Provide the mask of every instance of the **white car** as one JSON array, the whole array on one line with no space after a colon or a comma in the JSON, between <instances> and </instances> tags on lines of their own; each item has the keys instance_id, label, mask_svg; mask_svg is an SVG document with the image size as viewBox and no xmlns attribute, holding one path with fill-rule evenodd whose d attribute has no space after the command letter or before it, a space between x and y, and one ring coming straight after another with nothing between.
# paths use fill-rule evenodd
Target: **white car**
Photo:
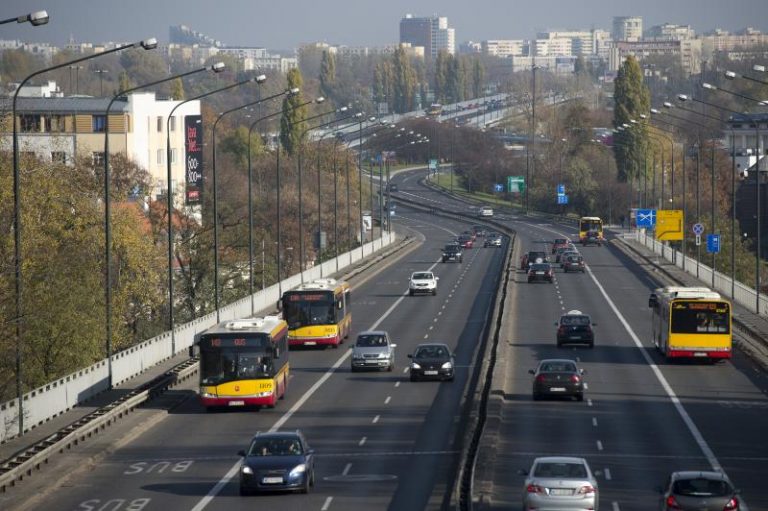
<instances>
[{"instance_id":1,"label":"white car","mask_svg":"<svg viewBox=\"0 0 768 511\"><path fill-rule=\"evenodd\" d=\"M484 206L480 208L479 212L479 216L484 217L492 217L493 215L493 209L488 206Z\"/></svg>"},{"instance_id":2,"label":"white car","mask_svg":"<svg viewBox=\"0 0 768 511\"><path fill-rule=\"evenodd\" d=\"M598 486L594 475L585 459L573 457L541 457L535 459L530 470L521 471L526 477L522 502L524 511L544 509L598 510Z\"/></svg>"},{"instance_id":3,"label":"white car","mask_svg":"<svg viewBox=\"0 0 768 511\"><path fill-rule=\"evenodd\" d=\"M433 272L429 271L412 272L409 282L409 295L413 296L418 293L420 293L436 295L437 287L437 282L439 278L435 276Z\"/></svg>"}]
</instances>

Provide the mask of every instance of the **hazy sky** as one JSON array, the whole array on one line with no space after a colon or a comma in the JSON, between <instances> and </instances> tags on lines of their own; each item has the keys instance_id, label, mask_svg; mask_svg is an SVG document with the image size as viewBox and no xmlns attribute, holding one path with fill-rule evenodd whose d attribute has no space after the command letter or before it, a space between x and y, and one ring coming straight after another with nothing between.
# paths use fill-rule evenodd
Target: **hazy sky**
<instances>
[{"instance_id":1,"label":"hazy sky","mask_svg":"<svg viewBox=\"0 0 768 511\"><path fill-rule=\"evenodd\" d=\"M398 41L399 19L406 14L447 16L451 26L455 28L457 44L468 40L533 38L537 30L602 28L610 30L612 17L616 15L641 15L646 28L664 22L691 25L698 34L717 27L732 31L750 26L768 33L768 0L427 0L74 0L1 0L0 18L7 18L41 9L47 10L51 18L49 25L38 27L15 23L0 25L0 39L16 39L64 44L71 36L77 41L101 42L110 41L133 41L156 36L162 43L168 40L168 26L183 24L230 45L261 46L273 49L293 49L302 43L318 41L357 46L386 44Z\"/></svg>"}]
</instances>

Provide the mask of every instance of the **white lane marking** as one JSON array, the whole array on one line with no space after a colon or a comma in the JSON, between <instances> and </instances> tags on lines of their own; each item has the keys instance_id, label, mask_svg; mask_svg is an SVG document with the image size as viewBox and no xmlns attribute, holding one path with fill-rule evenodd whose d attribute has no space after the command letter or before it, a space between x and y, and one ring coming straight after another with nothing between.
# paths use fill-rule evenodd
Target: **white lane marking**
<instances>
[{"instance_id":1,"label":"white lane marking","mask_svg":"<svg viewBox=\"0 0 768 511\"><path fill-rule=\"evenodd\" d=\"M426 339L429 337L428 333L427 335L426 333L423 338Z\"/></svg>"},{"instance_id":2,"label":"white lane marking","mask_svg":"<svg viewBox=\"0 0 768 511\"><path fill-rule=\"evenodd\" d=\"M433 321L433 322L437 322L438 320L438 318L434 318Z\"/></svg>"},{"instance_id":3,"label":"white lane marking","mask_svg":"<svg viewBox=\"0 0 768 511\"><path fill-rule=\"evenodd\" d=\"M593 404L592 400L588 398L587 403L589 407L593 406Z\"/></svg>"},{"instance_id":4,"label":"white lane marking","mask_svg":"<svg viewBox=\"0 0 768 511\"><path fill-rule=\"evenodd\" d=\"M615 511L620 511L619 505L616 501L612 502L612 510Z\"/></svg>"},{"instance_id":5,"label":"white lane marking","mask_svg":"<svg viewBox=\"0 0 768 511\"><path fill-rule=\"evenodd\" d=\"M407 373L409 370L408 366L407 368L406 366L403 370L404 373ZM399 383L401 382L396 382Z\"/></svg>"},{"instance_id":6,"label":"white lane marking","mask_svg":"<svg viewBox=\"0 0 768 511\"><path fill-rule=\"evenodd\" d=\"M322 507L321 506L321 511L327 511L330 507L330 505L333 500L333 496L328 496L330 497L327 497Z\"/></svg>"},{"instance_id":7,"label":"white lane marking","mask_svg":"<svg viewBox=\"0 0 768 511\"><path fill-rule=\"evenodd\" d=\"M397 388L398 387L399 387L401 382L399 381L397 382L396 382L394 386ZM408 369L407 367L404 372L407 372L407 368Z\"/></svg>"},{"instance_id":8,"label":"white lane marking","mask_svg":"<svg viewBox=\"0 0 768 511\"><path fill-rule=\"evenodd\" d=\"M351 350L347 350L340 357L301 397L293 406L276 421L269 431L272 432L281 428L309 399L337 370L351 355ZM201 498L191 511L202 511L223 489L239 471L241 462L237 461L227 472L211 489L205 496ZM406 290L367 330L376 330L381 323L403 302L408 295ZM440 260L439 258L427 271L430 271L435 268Z\"/></svg>"},{"instance_id":9,"label":"white lane marking","mask_svg":"<svg viewBox=\"0 0 768 511\"><path fill-rule=\"evenodd\" d=\"M432 325L430 325L429 328L429 330L433 330L434 326Z\"/></svg>"},{"instance_id":10,"label":"white lane marking","mask_svg":"<svg viewBox=\"0 0 768 511\"><path fill-rule=\"evenodd\" d=\"M391 396L387 396L387 398L385 400L384 404L389 404L389 403L391 400Z\"/></svg>"},{"instance_id":11,"label":"white lane marking","mask_svg":"<svg viewBox=\"0 0 768 511\"><path fill-rule=\"evenodd\" d=\"M596 427L598 426L598 422L596 417L593 417L592 419L592 423L594 427Z\"/></svg>"},{"instance_id":12,"label":"white lane marking","mask_svg":"<svg viewBox=\"0 0 768 511\"><path fill-rule=\"evenodd\" d=\"M377 415L373 418L372 423L375 424L379 421L380 417L380 415Z\"/></svg>"},{"instance_id":13,"label":"white lane marking","mask_svg":"<svg viewBox=\"0 0 768 511\"><path fill-rule=\"evenodd\" d=\"M597 445L597 449L601 451L603 450L603 446L601 441L599 440L598 439L596 443Z\"/></svg>"},{"instance_id":14,"label":"white lane marking","mask_svg":"<svg viewBox=\"0 0 768 511\"><path fill-rule=\"evenodd\" d=\"M342 470L342 475L347 476L352 466L352 463L347 463L343 471Z\"/></svg>"},{"instance_id":15,"label":"white lane marking","mask_svg":"<svg viewBox=\"0 0 768 511\"><path fill-rule=\"evenodd\" d=\"M611 474L610 469L606 467L604 470L604 472L606 480L611 480L612 478Z\"/></svg>"},{"instance_id":16,"label":"white lane marking","mask_svg":"<svg viewBox=\"0 0 768 511\"><path fill-rule=\"evenodd\" d=\"M587 389L589 388L587 383L585 382L584 381L583 387L585 390L589 390Z\"/></svg>"},{"instance_id":17,"label":"white lane marking","mask_svg":"<svg viewBox=\"0 0 768 511\"><path fill-rule=\"evenodd\" d=\"M365 437L362 437L358 444L359 446L363 446L367 440L367 437L363 436Z\"/></svg>"}]
</instances>

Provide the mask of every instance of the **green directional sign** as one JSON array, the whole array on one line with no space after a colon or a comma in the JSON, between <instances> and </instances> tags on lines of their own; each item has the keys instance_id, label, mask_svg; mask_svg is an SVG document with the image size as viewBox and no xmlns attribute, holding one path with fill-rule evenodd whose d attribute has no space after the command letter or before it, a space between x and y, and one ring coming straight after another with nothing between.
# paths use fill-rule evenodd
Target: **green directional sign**
<instances>
[{"instance_id":1,"label":"green directional sign","mask_svg":"<svg viewBox=\"0 0 768 511\"><path fill-rule=\"evenodd\" d=\"M524 176L508 176L508 183L507 190L511 193L523 193L525 190L525 180Z\"/></svg>"}]
</instances>

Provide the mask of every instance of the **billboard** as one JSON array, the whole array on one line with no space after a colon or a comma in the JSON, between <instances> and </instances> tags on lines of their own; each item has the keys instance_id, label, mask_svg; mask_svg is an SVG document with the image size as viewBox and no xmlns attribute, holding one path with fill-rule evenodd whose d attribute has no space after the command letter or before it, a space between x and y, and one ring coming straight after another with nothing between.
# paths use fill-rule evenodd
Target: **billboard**
<instances>
[{"instance_id":1,"label":"billboard","mask_svg":"<svg viewBox=\"0 0 768 511\"><path fill-rule=\"evenodd\" d=\"M185 149L185 168L186 192L185 196L187 205L194 205L202 203L203 173L203 140L202 115L189 115L185 117L184 125Z\"/></svg>"}]
</instances>

